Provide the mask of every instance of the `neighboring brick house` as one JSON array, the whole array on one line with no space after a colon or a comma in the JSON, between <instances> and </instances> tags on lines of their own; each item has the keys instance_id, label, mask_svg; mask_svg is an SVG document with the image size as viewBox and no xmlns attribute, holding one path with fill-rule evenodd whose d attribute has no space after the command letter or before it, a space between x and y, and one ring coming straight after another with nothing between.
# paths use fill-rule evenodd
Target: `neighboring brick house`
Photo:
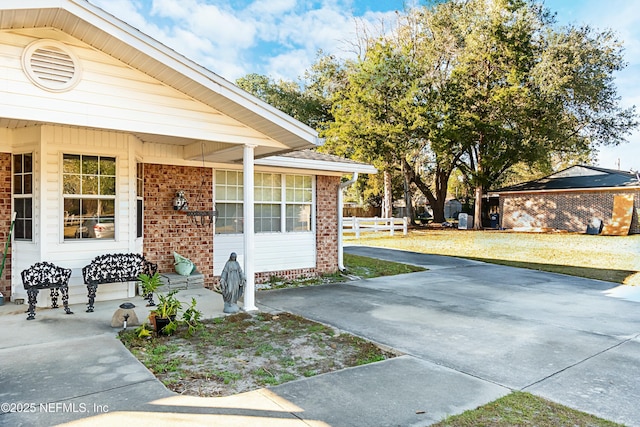
<instances>
[{"instance_id":1,"label":"neighboring brick house","mask_svg":"<svg viewBox=\"0 0 640 427\"><path fill-rule=\"evenodd\" d=\"M0 239L5 243L13 211L17 216L5 271L0 280L0 290L7 298L26 297L19 273L36 262L47 261L71 269L70 304L87 301L80 270L99 254L134 251L159 264L159 272L173 272L173 251L191 259L205 276L205 286L213 286L231 252L236 252L247 273L247 297L252 297L255 283L276 275L290 278L334 272L339 268L338 192L343 174L376 173L372 166L313 152L320 143L317 132L84 0L3 0L0 5L0 220ZM111 286L98 288L97 300L127 297L131 288ZM200 226L187 213L197 211L206 214L217 211L216 224ZM189 210L176 210L179 191L185 196ZM47 295L41 295L38 304L48 305Z\"/></svg>"},{"instance_id":2,"label":"neighboring brick house","mask_svg":"<svg viewBox=\"0 0 640 427\"><path fill-rule=\"evenodd\" d=\"M561 230L573 232L586 232L591 223L599 221L605 226L612 221L615 196L624 196L634 199L629 234L640 234L640 224L638 218L640 210L640 182L638 174L583 165L577 165L540 179L519 184L498 190L493 193L499 193L501 226L506 229L522 229Z\"/></svg>"}]
</instances>

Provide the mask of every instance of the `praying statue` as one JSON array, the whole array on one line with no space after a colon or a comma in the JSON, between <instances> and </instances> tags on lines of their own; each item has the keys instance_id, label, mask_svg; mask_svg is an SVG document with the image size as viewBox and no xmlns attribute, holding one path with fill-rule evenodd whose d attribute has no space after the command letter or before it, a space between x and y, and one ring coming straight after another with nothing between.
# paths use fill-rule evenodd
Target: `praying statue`
<instances>
[{"instance_id":1,"label":"praying statue","mask_svg":"<svg viewBox=\"0 0 640 427\"><path fill-rule=\"evenodd\" d=\"M237 304L238 299L243 295L246 278L238 261L236 253L232 252L229 259L226 263L220 277L220 285L224 302L224 313L236 313L240 310Z\"/></svg>"}]
</instances>

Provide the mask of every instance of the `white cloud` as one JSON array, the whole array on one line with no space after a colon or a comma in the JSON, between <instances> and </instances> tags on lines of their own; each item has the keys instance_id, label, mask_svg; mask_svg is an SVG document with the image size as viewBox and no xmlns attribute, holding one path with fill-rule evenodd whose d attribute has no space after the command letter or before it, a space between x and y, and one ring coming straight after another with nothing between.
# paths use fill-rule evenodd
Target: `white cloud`
<instances>
[{"instance_id":1,"label":"white cloud","mask_svg":"<svg viewBox=\"0 0 640 427\"><path fill-rule=\"evenodd\" d=\"M345 41L354 39L356 34L356 23L352 13L354 0L323 0L320 4L301 0L258 0L251 2L244 8L233 7L233 0L219 1L212 5L208 0L90 0L99 6L171 48L193 60L232 80L250 72L255 72L281 78L296 79L314 62L318 49L344 57L350 55L345 50ZM372 27L378 26L381 20L396 20L393 12L384 13L366 12L361 20L369 21ZM269 45L274 51L262 50L263 45ZM288 67L281 65L286 61L296 65Z\"/></svg>"},{"instance_id":2,"label":"white cloud","mask_svg":"<svg viewBox=\"0 0 640 427\"><path fill-rule=\"evenodd\" d=\"M270 16L278 16L290 12L295 9L297 1L295 0L257 0L248 6L246 10L247 13L253 16L261 16L265 17Z\"/></svg>"},{"instance_id":3,"label":"white cloud","mask_svg":"<svg viewBox=\"0 0 640 427\"><path fill-rule=\"evenodd\" d=\"M315 60L315 53L304 49L298 49L296 50L291 50L286 53L269 58L266 66L270 71L270 77L276 80L296 80L299 78L303 77L304 73Z\"/></svg>"},{"instance_id":4,"label":"white cloud","mask_svg":"<svg viewBox=\"0 0 640 427\"><path fill-rule=\"evenodd\" d=\"M251 46L254 40L255 30L253 23L241 20L233 10L221 8L217 6L208 4L202 1L190 1L185 3L181 0L159 0L154 3L154 8L166 18L170 19L184 31L191 31L197 36L206 38L213 45L220 47L241 49ZM161 2L164 8L156 8ZM175 14L177 9L181 15Z\"/></svg>"}]
</instances>

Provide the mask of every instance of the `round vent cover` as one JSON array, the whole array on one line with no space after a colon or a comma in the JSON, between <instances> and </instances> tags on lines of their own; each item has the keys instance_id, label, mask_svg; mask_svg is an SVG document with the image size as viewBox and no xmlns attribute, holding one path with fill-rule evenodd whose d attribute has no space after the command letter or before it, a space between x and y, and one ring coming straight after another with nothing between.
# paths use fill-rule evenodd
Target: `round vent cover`
<instances>
[{"instance_id":1,"label":"round vent cover","mask_svg":"<svg viewBox=\"0 0 640 427\"><path fill-rule=\"evenodd\" d=\"M32 82L43 89L55 92L63 92L71 89L79 82L80 76L80 69L78 60L71 50L61 43L53 40L39 40L26 47L22 57L23 67L26 74Z\"/></svg>"}]
</instances>

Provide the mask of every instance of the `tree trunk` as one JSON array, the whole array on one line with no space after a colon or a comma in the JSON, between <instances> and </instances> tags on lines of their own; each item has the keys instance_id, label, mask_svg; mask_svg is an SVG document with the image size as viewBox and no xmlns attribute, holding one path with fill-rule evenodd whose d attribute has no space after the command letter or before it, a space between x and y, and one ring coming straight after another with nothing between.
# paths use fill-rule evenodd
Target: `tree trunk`
<instances>
[{"instance_id":1,"label":"tree trunk","mask_svg":"<svg viewBox=\"0 0 640 427\"><path fill-rule=\"evenodd\" d=\"M474 215L474 224L473 228L477 230L483 229L482 224L482 207L483 187L481 184L477 184L475 188L475 192Z\"/></svg>"},{"instance_id":2,"label":"tree trunk","mask_svg":"<svg viewBox=\"0 0 640 427\"><path fill-rule=\"evenodd\" d=\"M381 218L391 218L392 216L393 201L392 188L392 179L390 171L386 170L383 172L384 186L384 195L382 207Z\"/></svg>"},{"instance_id":3,"label":"tree trunk","mask_svg":"<svg viewBox=\"0 0 640 427\"><path fill-rule=\"evenodd\" d=\"M413 176L411 166L406 162L401 162L401 168L403 177L404 185L405 214L405 215L409 220L412 225L416 225L414 217L414 211L412 203L413 199L413 193L411 190L411 184Z\"/></svg>"},{"instance_id":4,"label":"tree trunk","mask_svg":"<svg viewBox=\"0 0 640 427\"><path fill-rule=\"evenodd\" d=\"M445 221L444 212L444 207L446 199L447 189L447 184L452 170L445 170L438 168L436 172L435 181L436 193L434 194L428 186L424 183L419 175L415 173L414 169L405 161L406 165L404 167L405 172L410 178L410 182L414 183L427 199L432 210L433 220L436 223L441 223Z\"/></svg>"}]
</instances>

